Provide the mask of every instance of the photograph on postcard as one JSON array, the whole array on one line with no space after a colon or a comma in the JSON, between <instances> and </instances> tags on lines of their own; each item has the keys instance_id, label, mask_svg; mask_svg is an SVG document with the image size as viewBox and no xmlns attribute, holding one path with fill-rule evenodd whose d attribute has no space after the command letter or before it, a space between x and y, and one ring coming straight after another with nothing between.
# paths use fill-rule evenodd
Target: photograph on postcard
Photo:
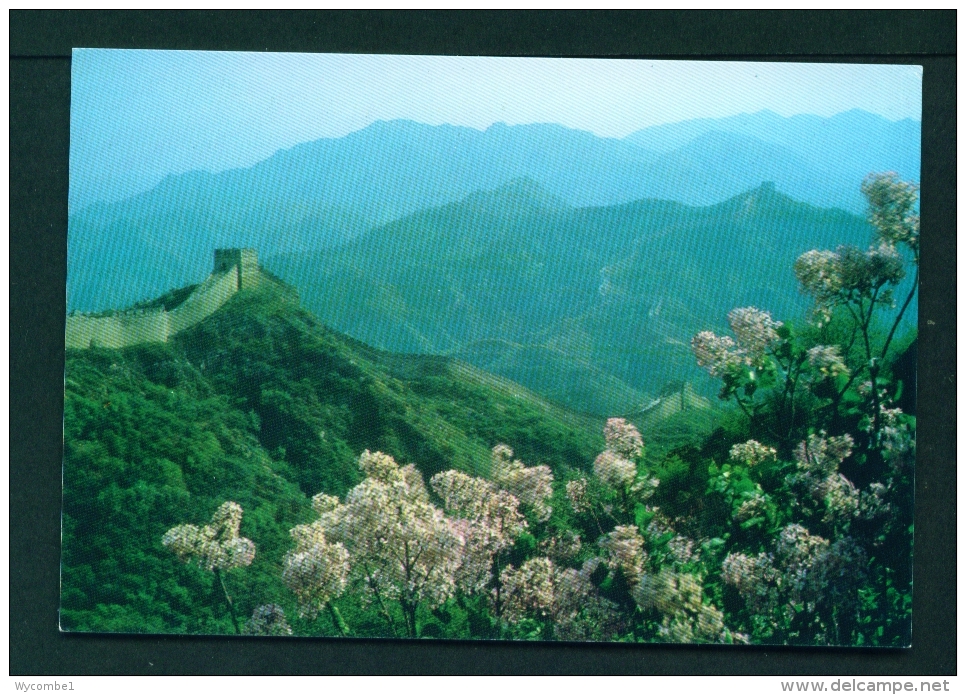
<instances>
[{"instance_id":1,"label":"photograph on postcard","mask_svg":"<svg viewBox=\"0 0 966 695\"><path fill-rule=\"evenodd\" d=\"M74 49L72 58L60 628L68 632L534 641L902 646L911 645L922 68L912 65L677 61Z\"/></svg>"}]
</instances>

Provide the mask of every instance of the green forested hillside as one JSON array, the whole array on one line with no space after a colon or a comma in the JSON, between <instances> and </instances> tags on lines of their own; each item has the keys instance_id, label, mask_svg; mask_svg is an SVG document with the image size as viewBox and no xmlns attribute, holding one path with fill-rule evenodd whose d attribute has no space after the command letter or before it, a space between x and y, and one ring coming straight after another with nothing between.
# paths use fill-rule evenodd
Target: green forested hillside
<instances>
[{"instance_id":1,"label":"green forested hillside","mask_svg":"<svg viewBox=\"0 0 966 695\"><path fill-rule=\"evenodd\" d=\"M535 183L524 178L494 192L474 194L462 202L424 211L383 226L346 245L312 254L281 256L266 260L266 266L299 288L306 306L330 325L372 345L403 352L449 354L518 382L572 408L604 415L636 412L669 382L698 376L687 343L698 330L723 326L723 317L734 306L755 305L779 315L798 315L808 304L795 288L790 269L795 258L805 250L847 243L866 244L871 230L864 220L840 210L818 208L791 200L767 185L711 207L692 207L668 201L647 200L611 207L574 209L546 193Z\"/></svg>"},{"instance_id":2,"label":"green forested hillside","mask_svg":"<svg viewBox=\"0 0 966 695\"><path fill-rule=\"evenodd\" d=\"M610 641L909 646L911 633L916 332L902 324L914 312L919 270L918 186L889 173L870 176L863 185L873 233L864 239L847 236L864 225L845 213L793 203L766 187L707 210L648 200L623 209L571 210L527 181L408 219L345 247L323 271L342 291L330 304L354 308L357 328L448 342L454 355L476 346L482 356L559 390L550 401L508 379L446 356L385 352L333 330L300 306L297 291L271 274L168 343L67 352L61 626L68 631L223 633ZM610 392L618 404L639 383L641 397L627 417L584 416L554 402ZM676 340L730 407L719 410L677 370ZM186 293L177 289L144 306L170 306ZM816 245L776 268L805 236ZM499 333L471 342L472 331L492 326Z\"/></svg>"},{"instance_id":3,"label":"green forested hillside","mask_svg":"<svg viewBox=\"0 0 966 695\"><path fill-rule=\"evenodd\" d=\"M257 604L292 602L280 581L280 562L291 544L287 530L311 517L310 497L320 492L341 496L361 478L355 461L364 449L385 451L403 462L416 462L426 477L450 467L485 475L493 445L505 441L530 461L545 463L560 475L571 469L587 469L601 445L600 421L568 413L512 383L447 358L395 355L375 350L331 330L300 308L294 291L272 281L255 290L244 290L213 316L167 343L118 350L68 350L65 383L64 533L62 626L65 630L204 633L232 631L228 613L210 573L174 561L161 545L162 534L178 523L204 523L222 502L232 499L244 508L243 535L256 541L256 562L243 573L229 572L224 575L240 615L248 616Z\"/></svg>"}]
</instances>

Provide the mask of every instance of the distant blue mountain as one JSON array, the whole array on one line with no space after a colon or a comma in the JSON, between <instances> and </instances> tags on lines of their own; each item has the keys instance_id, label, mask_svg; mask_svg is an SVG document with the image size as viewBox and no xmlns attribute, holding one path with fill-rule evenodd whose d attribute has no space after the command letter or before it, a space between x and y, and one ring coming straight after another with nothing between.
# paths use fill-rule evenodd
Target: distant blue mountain
<instances>
[{"instance_id":1,"label":"distant blue mountain","mask_svg":"<svg viewBox=\"0 0 966 695\"><path fill-rule=\"evenodd\" d=\"M798 290L792 269L795 259L808 249L869 244L873 231L865 219L839 209L821 208L795 201L766 184L712 206L695 207L667 201L647 199L614 206L573 208L565 205L531 179L520 179L490 192L476 193L459 202L405 216L340 246L309 254L285 254L265 259L266 268L298 288L303 304L329 325L375 347L403 353L447 354L519 383L570 408L602 415L631 412L647 402L671 381L692 379L708 385L708 378L696 367L688 342L699 330L727 331L726 313L737 306L758 306L782 320L799 320L810 303Z\"/></svg>"},{"instance_id":2,"label":"distant blue mountain","mask_svg":"<svg viewBox=\"0 0 966 695\"><path fill-rule=\"evenodd\" d=\"M767 110L754 113L714 119L697 119L650 127L628 135L623 141L635 144L650 152L673 153L714 133L727 133L749 137L777 146L796 155L813 169L826 172L835 178L834 185L830 182L825 188L831 195L833 188L848 184L852 193L837 201L828 196L824 201L817 198L817 190L806 196L801 191L779 186L783 191L796 198L817 204L837 204L854 211L861 211L863 205L857 184L868 173L874 171L895 171L906 180L919 180L921 155L921 122L909 118L894 122L861 110L855 109L826 118L812 115L797 115L786 118Z\"/></svg>"},{"instance_id":3,"label":"distant blue mountain","mask_svg":"<svg viewBox=\"0 0 966 695\"><path fill-rule=\"evenodd\" d=\"M577 207L614 205L654 197L692 205L712 205L770 180L782 194L816 205L863 211L858 185L869 171L894 169L907 178L918 179L919 122L892 122L864 112L851 112L828 119L806 116L787 118L765 112L727 119L693 121L648 129L619 140L549 124L511 126L496 124L483 131L450 125L430 126L409 121L378 122L342 138L317 140L284 150L253 166L215 174L196 172L166 178L156 188L116 203L96 203L72 214L69 219L68 272L68 308L91 311L125 305L204 277L212 246L255 246L263 255L321 250L349 241L371 228L419 211L461 200L480 190L495 190L514 180L527 179L545 191L544 200Z\"/></svg>"}]
</instances>

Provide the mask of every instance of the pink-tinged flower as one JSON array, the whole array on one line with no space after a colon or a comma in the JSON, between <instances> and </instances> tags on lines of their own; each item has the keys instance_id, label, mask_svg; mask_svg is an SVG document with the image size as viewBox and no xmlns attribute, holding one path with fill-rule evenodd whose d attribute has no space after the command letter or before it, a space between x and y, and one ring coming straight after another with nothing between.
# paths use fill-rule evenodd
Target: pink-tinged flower
<instances>
[{"instance_id":1,"label":"pink-tinged flower","mask_svg":"<svg viewBox=\"0 0 966 695\"><path fill-rule=\"evenodd\" d=\"M675 537L669 540L667 546L671 556L678 565L686 565L696 558L694 540L677 534Z\"/></svg>"},{"instance_id":2,"label":"pink-tinged flower","mask_svg":"<svg viewBox=\"0 0 966 695\"><path fill-rule=\"evenodd\" d=\"M300 617L314 618L330 601L343 593L347 585L349 570L349 554L341 543L331 544L327 543L323 531L313 525L296 527L291 533L296 542L296 548L285 556L282 577L283 582L295 595L299 604Z\"/></svg>"},{"instance_id":3,"label":"pink-tinged flower","mask_svg":"<svg viewBox=\"0 0 966 695\"><path fill-rule=\"evenodd\" d=\"M823 520L827 523L846 523L853 518L859 516L860 498L858 490L843 474L839 473L827 478L821 488L824 493L823 500L826 510Z\"/></svg>"},{"instance_id":4,"label":"pink-tinged flower","mask_svg":"<svg viewBox=\"0 0 966 695\"><path fill-rule=\"evenodd\" d=\"M886 244L877 246L872 246L866 251L850 246L840 246L836 252L840 258L841 276L843 288L849 291L857 291L866 296L877 288L887 284L894 285L901 281L905 274L902 257L894 247Z\"/></svg>"},{"instance_id":5,"label":"pink-tinged flower","mask_svg":"<svg viewBox=\"0 0 966 695\"><path fill-rule=\"evenodd\" d=\"M920 220L915 208L918 197L919 186L914 183L901 181L895 171L868 175L861 188L869 203L869 221L873 225L880 240L891 245L902 243L917 252L919 247L919 234Z\"/></svg>"},{"instance_id":6,"label":"pink-tinged flower","mask_svg":"<svg viewBox=\"0 0 966 695\"><path fill-rule=\"evenodd\" d=\"M644 574L631 594L642 609L656 611L663 617L658 632L665 641L686 643L697 642L725 642L731 636L724 626L722 612L715 606L704 601L700 577L692 574L664 568L657 574Z\"/></svg>"},{"instance_id":7,"label":"pink-tinged flower","mask_svg":"<svg viewBox=\"0 0 966 695\"><path fill-rule=\"evenodd\" d=\"M543 465L527 467L520 461L513 459L513 451L505 445L501 444L494 447L491 465L491 477L498 487L512 494L522 503L530 506L539 520L544 521L550 518L553 509L547 504L552 494L553 475L548 466Z\"/></svg>"},{"instance_id":8,"label":"pink-tinged flower","mask_svg":"<svg viewBox=\"0 0 966 695\"><path fill-rule=\"evenodd\" d=\"M704 368L714 377L722 376L735 368L749 364L748 358L738 348L734 340L728 336L720 337L709 331L703 331L694 336L691 342L691 348L696 358L698 365Z\"/></svg>"},{"instance_id":9,"label":"pink-tinged flower","mask_svg":"<svg viewBox=\"0 0 966 695\"><path fill-rule=\"evenodd\" d=\"M508 623L518 623L527 618L546 622L552 625L554 637L564 640L610 639L625 627L615 605L599 596L589 578L595 567L592 562L580 570L558 567L548 558L538 557L527 561L518 569L510 565L500 574L504 600L501 618Z\"/></svg>"},{"instance_id":10,"label":"pink-tinged flower","mask_svg":"<svg viewBox=\"0 0 966 695\"><path fill-rule=\"evenodd\" d=\"M617 526L614 530L604 536L599 542L601 548L605 551L608 564L613 567L621 569L630 584L636 584L642 574L647 557L644 548L644 540L641 536L636 526Z\"/></svg>"},{"instance_id":11,"label":"pink-tinged flower","mask_svg":"<svg viewBox=\"0 0 966 695\"><path fill-rule=\"evenodd\" d=\"M165 533L161 543L183 561L197 560L206 571L226 570L249 565L253 562L255 554L255 544L249 539L239 537L242 509L237 503L228 501L222 504L213 515L211 523L201 528L191 525L176 526Z\"/></svg>"},{"instance_id":12,"label":"pink-tinged flower","mask_svg":"<svg viewBox=\"0 0 966 695\"><path fill-rule=\"evenodd\" d=\"M402 477L399 467L391 457L381 452L371 453L368 449L360 455L358 464L364 473L371 479L386 484L391 484L400 481Z\"/></svg>"},{"instance_id":13,"label":"pink-tinged flower","mask_svg":"<svg viewBox=\"0 0 966 695\"><path fill-rule=\"evenodd\" d=\"M814 571L829 548L829 541L821 536L811 534L807 529L797 524L789 524L781 531L776 548L776 553L784 583L789 590L792 601L812 603L820 596L819 576Z\"/></svg>"},{"instance_id":14,"label":"pink-tinged flower","mask_svg":"<svg viewBox=\"0 0 966 695\"><path fill-rule=\"evenodd\" d=\"M546 618L552 615L554 600L554 564L547 558L538 557L527 561L518 569L508 565L501 574L502 591L504 596L503 617L510 622L518 622L528 617Z\"/></svg>"},{"instance_id":15,"label":"pink-tinged flower","mask_svg":"<svg viewBox=\"0 0 966 695\"><path fill-rule=\"evenodd\" d=\"M587 511L590 507L587 491L587 480L583 478L569 481L566 486L566 491L568 498L575 513L579 514Z\"/></svg>"},{"instance_id":16,"label":"pink-tinged flower","mask_svg":"<svg viewBox=\"0 0 966 695\"><path fill-rule=\"evenodd\" d=\"M643 451L643 439L635 426L622 418L609 418L604 428L604 435L607 448L622 457L631 460L636 459Z\"/></svg>"},{"instance_id":17,"label":"pink-tinged flower","mask_svg":"<svg viewBox=\"0 0 966 695\"><path fill-rule=\"evenodd\" d=\"M772 506L769 498L765 495L756 492L750 494L746 493L746 497L735 513L735 521L742 522L755 518L764 518L768 516Z\"/></svg>"},{"instance_id":18,"label":"pink-tinged flower","mask_svg":"<svg viewBox=\"0 0 966 695\"><path fill-rule=\"evenodd\" d=\"M341 545L348 552L349 580L355 579L370 596L386 600L400 600L411 606L424 603L434 608L449 598L455 590L457 573L463 553L463 539L451 521L429 501L427 490L418 471L410 466L400 468L390 455L364 452L358 463L368 477L349 492L344 503L333 507L331 500L323 498L318 505L326 510L312 526L320 529L327 544ZM306 558L305 562L315 562L316 558Z\"/></svg>"},{"instance_id":19,"label":"pink-tinged flower","mask_svg":"<svg viewBox=\"0 0 966 695\"><path fill-rule=\"evenodd\" d=\"M738 344L753 363L757 363L764 354L767 348L779 340L777 330L783 323L774 321L769 313L753 307L734 308L728 315L729 324Z\"/></svg>"},{"instance_id":20,"label":"pink-tinged flower","mask_svg":"<svg viewBox=\"0 0 966 695\"><path fill-rule=\"evenodd\" d=\"M801 255L796 261L793 267L803 292L812 296L817 302L824 304L833 300L842 291L843 285L841 259L837 253L830 251L811 250Z\"/></svg>"},{"instance_id":21,"label":"pink-tinged flower","mask_svg":"<svg viewBox=\"0 0 966 695\"><path fill-rule=\"evenodd\" d=\"M288 623L283 608L275 603L256 607L245 628L244 634L260 636L283 636L292 635L292 629Z\"/></svg>"},{"instance_id":22,"label":"pink-tinged flower","mask_svg":"<svg viewBox=\"0 0 966 695\"><path fill-rule=\"evenodd\" d=\"M494 483L480 478L472 477L458 471L452 470L435 475L430 482L433 489L443 500L446 510L458 518L450 519L451 527L461 541L462 552L456 579L457 586L466 593L477 593L488 585L492 577L492 566L496 554L510 547L514 541L527 527L526 521L518 509L519 500L508 492L498 489Z\"/></svg>"},{"instance_id":23,"label":"pink-tinged flower","mask_svg":"<svg viewBox=\"0 0 966 695\"><path fill-rule=\"evenodd\" d=\"M837 346L829 346L819 345L812 348L807 351L807 357L809 365L823 377L830 378L834 378L840 375L849 375L849 370L845 364Z\"/></svg>"},{"instance_id":24,"label":"pink-tinged flower","mask_svg":"<svg viewBox=\"0 0 966 695\"><path fill-rule=\"evenodd\" d=\"M594 471L598 478L605 484L613 488L622 489L632 484L637 474L637 468L635 464L610 450L605 450L594 461Z\"/></svg>"},{"instance_id":25,"label":"pink-tinged flower","mask_svg":"<svg viewBox=\"0 0 966 695\"><path fill-rule=\"evenodd\" d=\"M749 556L742 553L730 553L723 562L721 575L723 582L736 588L752 612L768 614L778 605L779 599L780 574L774 566L773 558L765 553L760 553L756 556Z\"/></svg>"},{"instance_id":26,"label":"pink-tinged flower","mask_svg":"<svg viewBox=\"0 0 966 695\"><path fill-rule=\"evenodd\" d=\"M762 444L755 440L749 440L731 447L730 454L731 460L738 462L750 467L756 466L766 461L775 460L777 453L774 448Z\"/></svg>"},{"instance_id":27,"label":"pink-tinged flower","mask_svg":"<svg viewBox=\"0 0 966 695\"><path fill-rule=\"evenodd\" d=\"M556 563L561 564L568 563L578 556L581 551L582 545L581 538L576 532L568 530L559 535L555 535L540 542L539 546L539 550Z\"/></svg>"},{"instance_id":28,"label":"pink-tinged flower","mask_svg":"<svg viewBox=\"0 0 966 695\"><path fill-rule=\"evenodd\" d=\"M802 442L796 450L795 455L799 470L808 473L814 473L827 476L837 472L839 466L851 453L853 445L853 438L847 434L835 437L827 437L824 431L819 434L811 434L806 441Z\"/></svg>"},{"instance_id":29,"label":"pink-tinged flower","mask_svg":"<svg viewBox=\"0 0 966 695\"><path fill-rule=\"evenodd\" d=\"M869 299L875 290L886 285L896 285L904 276L903 259L894 247L886 242L865 251L852 246L839 246L834 252L813 250L805 253L795 261L794 270L804 292L812 296L820 306L829 306L854 299L855 294Z\"/></svg>"}]
</instances>

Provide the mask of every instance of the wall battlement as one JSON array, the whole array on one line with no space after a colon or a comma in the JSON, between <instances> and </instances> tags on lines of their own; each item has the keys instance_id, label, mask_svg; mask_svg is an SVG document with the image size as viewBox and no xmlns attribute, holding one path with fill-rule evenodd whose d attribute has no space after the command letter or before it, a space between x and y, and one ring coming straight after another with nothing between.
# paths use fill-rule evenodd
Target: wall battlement
<instances>
[{"instance_id":1,"label":"wall battlement","mask_svg":"<svg viewBox=\"0 0 966 695\"><path fill-rule=\"evenodd\" d=\"M261 280L256 251L252 249L215 249L214 254L214 266L212 274L188 296L181 304L170 311L159 308L120 311L108 316L93 316L81 314L68 315L66 320L65 343L67 348L87 349L91 347L120 348L143 343L166 342L175 334L196 324L216 311L240 290L257 286Z\"/></svg>"}]
</instances>

